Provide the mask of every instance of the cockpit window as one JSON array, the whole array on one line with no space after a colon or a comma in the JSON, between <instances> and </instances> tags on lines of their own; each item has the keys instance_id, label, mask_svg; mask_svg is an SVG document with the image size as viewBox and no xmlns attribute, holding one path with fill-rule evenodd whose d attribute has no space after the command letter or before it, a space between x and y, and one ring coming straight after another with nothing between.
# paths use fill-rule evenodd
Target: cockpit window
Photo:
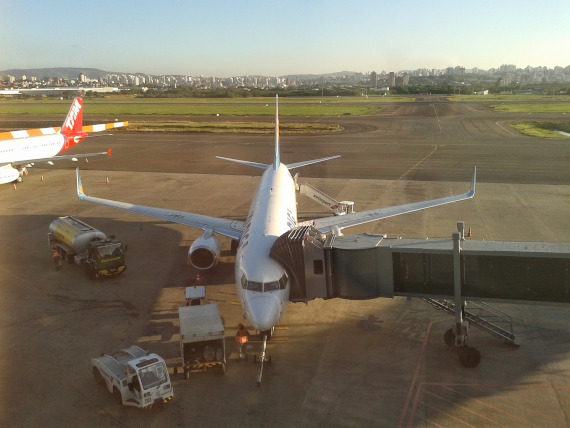
<instances>
[{"instance_id":1,"label":"cockpit window","mask_svg":"<svg viewBox=\"0 0 570 428\"><path fill-rule=\"evenodd\" d=\"M248 281L247 286L247 290L254 291L262 292L263 290L263 283L259 282L252 281Z\"/></svg>"},{"instance_id":2,"label":"cockpit window","mask_svg":"<svg viewBox=\"0 0 570 428\"><path fill-rule=\"evenodd\" d=\"M286 288L288 282L288 278L285 273L278 281L272 281L264 283L261 282L251 281L248 280L245 275L242 275L241 282L242 288L249 290L249 291L264 292L274 291Z\"/></svg>"},{"instance_id":3,"label":"cockpit window","mask_svg":"<svg viewBox=\"0 0 570 428\"><path fill-rule=\"evenodd\" d=\"M279 283L281 289L285 289L287 285L288 279L287 275L285 274L280 278Z\"/></svg>"},{"instance_id":4,"label":"cockpit window","mask_svg":"<svg viewBox=\"0 0 570 428\"><path fill-rule=\"evenodd\" d=\"M280 286L278 281L276 281L272 282L264 283L264 290L265 292L270 291L279 290Z\"/></svg>"}]
</instances>

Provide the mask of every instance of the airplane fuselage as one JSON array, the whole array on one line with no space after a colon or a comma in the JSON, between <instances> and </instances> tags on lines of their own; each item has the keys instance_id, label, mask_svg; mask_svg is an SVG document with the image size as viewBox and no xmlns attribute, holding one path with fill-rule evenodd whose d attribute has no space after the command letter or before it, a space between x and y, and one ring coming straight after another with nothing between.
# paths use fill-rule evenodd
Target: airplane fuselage
<instances>
[{"instance_id":1,"label":"airplane fuselage","mask_svg":"<svg viewBox=\"0 0 570 428\"><path fill-rule=\"evenodd\" d=\"M48 135L38 136L0 141L0 163L13 163L28 159L53 157L59 153L64 149L66 140L63 134L52 134Z\"/></svg>"},{"instance_id":2,"label":"airplane fuselage","mask_svg":"<svg viewBox=\"0 0 570 428\"><path fill-rule=\"evenodd\" d=\"M283 267L268 256L276 239L297 225L297 214L294 182L286 165L280 164L276 171L272 165L266 169L262 176L253 200L236 256L235 279L238 293L246 316L253 326L260 331L268 330L275 326L284 313L289 298L290 284Z\"/></svg>"}]
</instances>

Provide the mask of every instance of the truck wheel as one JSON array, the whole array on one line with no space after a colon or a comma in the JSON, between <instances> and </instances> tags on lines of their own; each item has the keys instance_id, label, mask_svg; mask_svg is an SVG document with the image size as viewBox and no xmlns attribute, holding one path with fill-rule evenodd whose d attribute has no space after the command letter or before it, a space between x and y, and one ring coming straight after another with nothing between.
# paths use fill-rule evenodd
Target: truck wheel
<instances>
[{"instance_id":1,"label":"truck wheel","mask_svg":"<svg viewBox=\"0 0 570 428\"><path fill-rule=\"evenodd\" d=\"M115 386L113 389L113 396L115 400L115 401L118 405L122 405L122 397L120 392Z\"/></svg>"},{"instance_id":2,"label":"truck wheel","mask_svg":"<svg viewBox=\"0 0 570 428\"><path fill-rule=\"evenodd\" d=\"M85 273L88 278L92 280L95 279L95 272L93 268L88 264L86 264L85 267Z\"/></svg>"},{"instance_id":3,"label":"truck wheel","mask_svg":"<svg viewBox=\"0 0 570 428\"><path fill-rule=\"evenodd\" d=\"M94 378L96 383L100 385L104 385L104 380L98 368L97 367L93 367L93 370L92 370Z\"/></svg>"}]
</instances>

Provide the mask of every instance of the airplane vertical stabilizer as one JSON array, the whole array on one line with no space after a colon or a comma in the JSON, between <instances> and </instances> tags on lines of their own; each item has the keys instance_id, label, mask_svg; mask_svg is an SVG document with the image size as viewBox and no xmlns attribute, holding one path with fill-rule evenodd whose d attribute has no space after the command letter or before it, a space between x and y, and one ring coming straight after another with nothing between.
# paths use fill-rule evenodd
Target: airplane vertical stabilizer
<instances>
[{"instance_id":1,"label":"airplane vertical stabilizer","mask_svg":"<svg viewBox=\"0 0 570 428\"><path fill-rule=\"evenodd\" d=\"M83 101L81 97L77 97L73 101L69 111L65 119L59 132L63 135L65 139L63 148L60 153L70 148L79 143L89 135L83 131L82 119L83 113Z\"/></svg>"},{"instance_id":2,"label":"airplane vertical stabilizer","mask_svg":"<svg viewBox=\"0 0 570 428\"><path fill-rule=\"evenodd\" d=\"M278 104L278 95L276 95L276 107L275 128L275 148L274 165L273 163L274 170L277 170L280 164L280 158L279 137L279 125Z\"/></svg>"},{"instance_id":3,"label":"airplane vertical stabilizer","mask_svg":"<svg viewBox=\"0 0 570 428\"><path fill-rule=\"evenodd\" d=\"M60 132L64 135L69 136L73 134L82 133L82 118L83 114L82 105L82 97L74 98L68 113L62 125Z\"/></svg>"}]
</instances>

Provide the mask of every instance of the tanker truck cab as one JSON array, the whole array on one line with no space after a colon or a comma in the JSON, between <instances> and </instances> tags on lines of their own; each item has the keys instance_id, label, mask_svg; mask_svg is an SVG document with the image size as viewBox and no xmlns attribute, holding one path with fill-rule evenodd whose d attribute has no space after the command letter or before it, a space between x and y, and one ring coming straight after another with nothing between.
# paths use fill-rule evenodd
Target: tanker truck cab
<instances>
[{"instance_id":1,"label":"tanker truck cab","mask_svg":"<svg viewBox=\"0 0 570 428\"><path fill-rule=\"evenodd\" d=\"M87 276L91 278L97 277L108 276L119 274L126 269L125 260L125 253L128 249L121 242L116 240L111 237L111 239L100 240L96 239L92 240L87 250L87 256L85 260L85 268Z\"/></svg>"}]
</instances>

